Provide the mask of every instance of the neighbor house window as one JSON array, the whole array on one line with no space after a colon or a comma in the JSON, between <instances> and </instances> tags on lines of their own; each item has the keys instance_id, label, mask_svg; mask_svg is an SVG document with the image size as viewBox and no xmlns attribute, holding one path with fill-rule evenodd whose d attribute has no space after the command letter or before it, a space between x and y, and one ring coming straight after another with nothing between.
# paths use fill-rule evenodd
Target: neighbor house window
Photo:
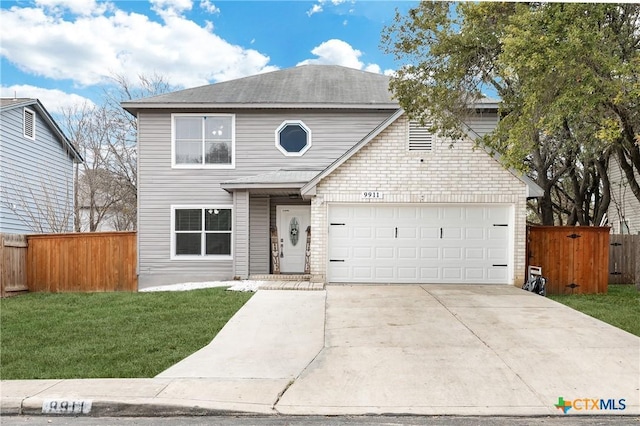
<instances>
[{"instance_id":1,"label":"neighbor house window","mask_svg":"<svg viewBox=\"0 0 640 426\"><path fill-rule=\"evenodd\" d=\"M35 135L36 117L35 112L29 109L25 108L24 110L23 127L23 133L25 137L31 139L35 139Z\"/></svg>"},{"instance_id":2,"label":"neighbor house window","mask_svg":"<svg viewBox=\"0 0 640 426\"><path fill-rule=\"evenodd\" d=\"M235 150L235 119L233 115L225 114L172 114L173 155L173 165L177 167L211 167L230 168L234 166Z\"/></svg>"},{"instance_id":3,"label":"neighbor house window","mask_svg":"<svg viewBox=\"0 0 640 426\"><path fill-rule=\"evenodd\" d=\"M286 156L302 156L311 146L311 130L301 121L297 120L293 121L284 121L275 131L275 143L277 148Z\"/></svg>"},{"instance_id":4,"label":"neighbor house window","mask_svg":"<svg viewBox=\"0 0 640 426\"><path fill-rule=\"evenodd\" d=\"M173 231L172 258L230 257L232 253L232 209L227 206L196 207L189 206L185 207L172 207L172 225Z\"/></svg>"}]
</instances>

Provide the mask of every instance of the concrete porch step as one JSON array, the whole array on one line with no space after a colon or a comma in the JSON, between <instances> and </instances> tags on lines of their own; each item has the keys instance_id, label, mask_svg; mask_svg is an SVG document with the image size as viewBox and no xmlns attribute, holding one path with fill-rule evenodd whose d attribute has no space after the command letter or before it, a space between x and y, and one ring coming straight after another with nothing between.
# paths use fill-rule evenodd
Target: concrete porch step
<instances>
[{"instance_id":1,"label":"concrete porch step","mask_svg":"<svg viewBox=\"0 0 640 426\"><path fill-rule=\"evenodd\" d=\"M249 280L262 281L310 281L312 275L306 274L261 274L257 275L253 275L249 276Z\"/></svg>"},{"instance_id":2,"label":"concrete porch step","mask_svg":"<svg viewBox=\"0 0 640 426\"><path fill-rule=\"evenodd\" d=\"M313 283L309 281L268 281L259 287L259 290L292 290L315 291L324 290L324 283Z\"/></svg>"}]
</instances>

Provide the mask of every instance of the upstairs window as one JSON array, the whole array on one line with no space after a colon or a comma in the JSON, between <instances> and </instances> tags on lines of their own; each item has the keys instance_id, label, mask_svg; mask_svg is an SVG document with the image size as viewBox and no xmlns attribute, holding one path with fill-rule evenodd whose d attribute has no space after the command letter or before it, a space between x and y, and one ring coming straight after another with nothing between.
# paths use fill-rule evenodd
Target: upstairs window
<instances>
[{"instance_id":1,"label":"upstairs window","mask_svg":"<svg viewBox=\"0 0 640 426\"><path fill-rule=\"evenodd\" d=\"M419 122L414 121L410 121L409 126L409 145L408 147L409 151L433 151L433 135L430 130L431 123L426 123L422 127Z\"/></svg>"},{"instance_id":2,"label":"upstairs window","mask_svg":"<svg viewBox=\"0 0 640 426\"><path fill-rule=\"evenodd\" d=\"M173 153L173 166L187 168L233 168L235 155L235 116L227 114L173 114L172 119Z\"/></svg>"},{"instance_id":3,"label":"upstairs window","mask_svg":"<svg viewBox=\"0 0 640 426\"><path fill-rule=\"evenodd\" d=\"M293 121L284 121L276 130L275 135L276 138L275 143L277 148L286 156L302 156L311 146L311 130L301 121L297 120Z\"/></svg>"},{"instance_id":4,"label":"upstairs window","mask_svg":"<svg viewBox=\"0 0 640 426\"><path fill-rule=\"evenodd\" d=\"M35 135L36 117L35 112L29 109L25 108L24 110L23 127L23 131L24 137L35 140Z\"/></svg>"}]
</instances>

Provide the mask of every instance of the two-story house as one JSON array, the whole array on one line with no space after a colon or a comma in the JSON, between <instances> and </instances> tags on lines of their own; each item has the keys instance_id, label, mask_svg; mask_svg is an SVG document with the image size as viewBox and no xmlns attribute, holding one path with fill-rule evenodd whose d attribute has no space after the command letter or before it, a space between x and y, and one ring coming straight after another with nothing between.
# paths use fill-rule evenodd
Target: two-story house
<instances>
[{"instance_id":1,"label":"two-story house","mask_svg":"<svg viewBox=\"0 0 640 426\"><path fill-rule=\"evenodd\" d=\"M451 143L410 122L389 91L387 76L336 66L307 65L123 103L123 107L138 118L139 188L138 230L139 248L139 282L141 287L189 281L240 278L277 272L294 274L307 273L312 281L350 283L520 283L524 280L525 254L526 198L541 195L535 183L508 170L482 149L475 149L471 139ZM497 118L497 104L489 102L477 105L475 117L468 123L471 135L481 135L494 129Z\"/></svg>"},{"instance_id":2,"label":"two-story house","mask_svg":"<svg viewBox=\"0 0 640 426\"><path fill-rule=\"evenodd\" d=\"M83 161L82 157L65 135L39 100L24 98L1 98L0 103L0 233L24 233L72 232L74 217L74 164Z\"/></svg>"}]
</instances>

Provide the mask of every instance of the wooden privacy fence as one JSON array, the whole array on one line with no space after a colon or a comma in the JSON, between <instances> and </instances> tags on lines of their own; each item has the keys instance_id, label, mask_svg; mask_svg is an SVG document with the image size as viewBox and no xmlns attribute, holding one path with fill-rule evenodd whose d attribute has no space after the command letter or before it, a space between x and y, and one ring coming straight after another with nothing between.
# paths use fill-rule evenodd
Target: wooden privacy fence
<instances>
[{"instance_id":1,"label":"wooden privacy fence","mask_svg":"<svg viewBox=\"0 0 640 426\"><path fill-rule=\"evenodd\" d=\"M541 266L543 275L547 280L547 294L577 294L606 293L609 279L609 227L604 227L532 226L527 228L527 265Z\"/></svg>"},{"instance_id":2,"label":"wooden privacy fence","mask_svg":"<svg viewBox=\"0 0 640 426\"><path fill-rule=\"evenodd\" d=\"M112 291L137 291L136 261L136 232L101 232L99 233L86 233L31 235L27 237L28 244L27 257L27 279L29 290L35 292L89 292Z\"/></svg>"},{"instance_id":3,"label":"wooden privacy fence","mask_svg":"<svg viewBox=\"0 0 640 426\"><path fill-rule=\"evenodd\" d=\"M10 294L28 290L27 283L26 268L27 240L25 235L0 234L0 297L5 297Z\"/></svg>"},{"instance_id":4,"label":"wooden privacy fence","mask_svg":"<svg viewBox=\"0 0 640 426\"><path fill-rule=\"evenodd\" d=\"M631 284L635 283L640 291L640 235L621 235L618 234L610 236L609 256L609 284Z\"/></svg>"}]
</instances>

